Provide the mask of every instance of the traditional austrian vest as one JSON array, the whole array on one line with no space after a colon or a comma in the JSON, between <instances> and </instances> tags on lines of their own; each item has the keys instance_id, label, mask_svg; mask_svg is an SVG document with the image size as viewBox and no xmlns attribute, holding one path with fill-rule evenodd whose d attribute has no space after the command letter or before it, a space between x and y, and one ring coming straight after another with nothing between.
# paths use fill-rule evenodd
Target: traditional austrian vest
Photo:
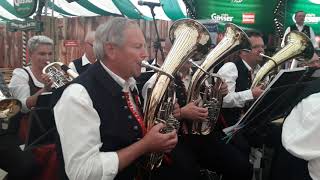
<instances>
[{"instance_id":1,"label":"traditional austrian vest","mask_svg":"<svg viewBox=\"0 0 320 180\"><path fill-rule=\"evenodd\" d=\"M35 94L35 93L41 89L42 88L40 88L36 86L35 85L33 80L29 72L25 68L21 68L28 74L29 79L28 84L30 88L30 94L31 96Z\"/></svg>"},{"instance_id":2,"label":"traditional austrian vest","mask_svg":"<svg viewBox=\"0 0 320 180\"><path fill-rule=\"evenodd\" d=\"M82 63L82 57L80 58L73 61L73 62L78 73L80 74L87 70L90 65L90 63L83 66Z\"/></svg>"},{"instance_id":3,"label":"traditional austrian vest","mask_svg":"<svg viewBox=\"0 0 320 180\"><path fill-rule=\"evenodd\" d=\"M101 152L117 151L134 143L141 139L143 135L141 126L135 116L131 111L132 110L127 102L126 94L122 91L122 87L114 81L114 80L105 70L100 63L99 60L88 68L89 69L75 79L73 83L78 83L84 86L87 91L100 118L101 123L100 126L100 134L102 145L100 149ZM126 168L117 174L115 179L120 180L133 180L137 174L137 168L140 164L140 160L137 160Z\"/></svg>"},{"instance_id":4,"label":"traditional austrian vest","mask_svg":"<svg viewBox=\"0 0 320 180\"><path fill-rule=\"evenodd\" d=\"M305 25L304 24L302 31L300 32L302 32L308 36L310 39L310 27ZM293 31L294 30L299 31L295 24L290 26L290 30Z\"/></svg>"},{"instance_id":5,"label":"traditional austrian vest","mask_svg":"<svg viewBox=\"0 0 320 180\"><path fill-rule=\"evenodd\" d=\"M125 95L122 91L122 87L114 81L114 80L103 68L99 61L98 61L75 81L85 87L93 103L94 107L98 113L101 121L100 128L100 133L102 144L100 151L104 152L111 151L116 151L126 147L136 142L142 138L142 130L140 125L128 106ZM126 168L117 175L115 179L132 179L135 177L137 169L136 162Z\"/></svg>"},{"instance_id":6,"label":"traditional austrian vest","mask_svg":"<svg viewBox=\"0 0 320 180\"><path fill-rule=\"evenodd\" d=\"M175 77L174 82L176 86L176 98L177 96L179 106L182 107L186 105L187 104L186 102L187 98L187 94L186 92L187 90L183 82L181 77L177 75L173 76Z\"/></svg>"},{"instance_id":7,"label":"traditional austrian vest","mask_svg":"<svg viewBox=\"0 0 320 180\"><path fill-rule=\"evenodd\" d=\"M236 79L236 83L235 92L236 92L244 91L250 89L252 81L250 72L246 66L243 62L242 59L238 59L233 62L235 64L238 71L238 78ZM242 108L222 108L222 114L228 126L233 125L238 121L242 113L246 107Z\"/></svg>"}]
</instances>

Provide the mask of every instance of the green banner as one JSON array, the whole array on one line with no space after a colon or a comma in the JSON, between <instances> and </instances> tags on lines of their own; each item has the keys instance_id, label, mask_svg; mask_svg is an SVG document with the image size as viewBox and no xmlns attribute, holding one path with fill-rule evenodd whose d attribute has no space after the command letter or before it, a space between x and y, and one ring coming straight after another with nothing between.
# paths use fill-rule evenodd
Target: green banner
<instances>
[{"instance_id":1,"label":"green banner","mask_svg":"<svg viewBox=\"0 0 320 180\"><path fill-rule=\"evenodd\" d=\"M306 14L305 20L305 24L311 26L314 31L316 35L320 35L320 0L287 0L287 10L285 14L285 27L287 27L295 23L294 18L294 14L296 11L303 10Z\"/></svg>"},{"instance_id":2,"label":"green banner","mask_svg":"<svg viewBox=\"0 0 320 180\"><path fill-rule=\"evenodd\" d=\"M39 1L35 0L14 0L14 7L17 13L18 17L23 18L25 18L31 16L35 11L37 6L37 2Z\"/></svg>"},{"instance_id":3,"label":"green banner","mask_svg":"<svg viewBox=\"0 0 320 180\"><path fill-rule=\"evenodd\" d=\"M219 23L219 29L225 25L225 23L231 22L235 24L245 30L249 29L253 29L259 31L263 33L274 33L274 21L273 23L274 15L273 13L277 0L199 0L195 1L196 11L198 19L211 19Z\"/></svg>"},{"instance_id":4,"label":"green banner","mask_svg":"<svg viewBox=\"0 0 320 180\"><path fill-rule=\"evenodd\" d=\"M7 27L7 31L14 32L19 31L17 30L23 31L27 31L29 30L37 32L42 32L43 30L43 22L38 21L34 20L20 21L15 20L11 21L8 21L6 27Z\"/></svg>"}]
</instances>

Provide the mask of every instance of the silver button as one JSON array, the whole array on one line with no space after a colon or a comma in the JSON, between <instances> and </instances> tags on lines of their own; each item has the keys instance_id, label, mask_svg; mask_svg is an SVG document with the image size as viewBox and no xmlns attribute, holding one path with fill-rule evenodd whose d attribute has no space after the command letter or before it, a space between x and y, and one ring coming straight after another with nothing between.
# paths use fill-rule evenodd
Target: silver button
<instances>
[{"instance_id":1,"label":"silver button","mask_svg":"<svg viewBox=\"0 0 320 180\"><path fill-rule=\"evenodd\" d=\"M123 96L120 98L125 99L125 96Z\"/></svg>"},{"instance_id":2,"label":"silver button","mask_svg":"<svg viewBox=\"0 0 320 180\"><path fill-rule=\"evenodd\" d=\"M137 125L135 125L134 127L133 125L133 130L137 131L139 129Z\"/></svg>"},{"instance_id":3,"label":"silver button","mask_svg":"<svg viewBox=\"0 0 320 180\"><path fill-rule=\"evenodd\" d=\"M130 115L127 116L129 117L127 118L132 119L132 116Z\"/></svg>"},{"instance_id":4,"label":"silver button","mask_svg":"<svg viewBox=\"0 0 320 180\"><path fill-rule=\"evenodd\" d=\"M124 109L128 109L128 106L124 106Z\"/></svg>"}]
</instances>

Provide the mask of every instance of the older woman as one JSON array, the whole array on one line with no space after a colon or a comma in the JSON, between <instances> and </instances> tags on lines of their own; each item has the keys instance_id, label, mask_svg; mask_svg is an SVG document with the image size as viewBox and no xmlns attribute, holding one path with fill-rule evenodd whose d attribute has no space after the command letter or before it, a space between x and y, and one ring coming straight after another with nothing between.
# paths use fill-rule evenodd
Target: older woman
<instances>
[{"instance_id":1,"label":"older woman","mask_svg":"<svg viewBox=\"0 0 320 180\"><path fill-rule=\"evenodd\" d=\"M52 60L53 50L53 41L49 37L43 36L34 36L28 40L28 47L30 58L33 65L21 68L18 68L13 71L13 75L9 85L10 90L13 96L18 99L22 102L22 112L29 112L30 108L36 106L37 99L40 94L51 90L52 81L50 79L47 75L42 74L42 69Z\"/></svg>"},{"instance_id":2,"label":"older woman","mask_svg":"<svg viewBox=\"0 0 320 180\"><path fill-rule=\"evenodd\" d=\"M15 132L1 137L0 159L4 159L6 161L0 161L0 167L8 172L9 176L9 179L30 179L35 176L39 176L43 179L49 179L47 178L42 178L42 175L49 172L46 167L49 167L48 163L55 165L55 157L49 153L54 152L55 148L53 144L51 144L44 146L40 146L35 148L22 151L19 146L19 145L25 141L28 127L28 113L20 119L16 118L11 121L20 125L17 129L19 132L19 139L16 135ZM33 65L21 68L17 68L13 71L13 75L9 84L9 88L14 98L16 98L20 100L22 104L22 112L26 113L29 112L32 107L36 106L37 100L40 94L51 90L52 82L49 77L50 76L42 74L42 69L52 60L53 50L53 42L49 37L43 36L34 36L28 40L28 44L29 56ZM45 159L46 163L38 159Z\"/></svg>"}]
</instances>

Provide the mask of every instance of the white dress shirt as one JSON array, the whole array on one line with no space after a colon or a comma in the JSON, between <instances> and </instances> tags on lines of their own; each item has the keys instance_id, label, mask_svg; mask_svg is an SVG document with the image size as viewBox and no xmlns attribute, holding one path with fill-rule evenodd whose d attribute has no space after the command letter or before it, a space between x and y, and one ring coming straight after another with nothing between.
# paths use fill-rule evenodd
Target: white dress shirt
<instances>
[{"instance_id":1,"label":"white dress shirt","mask_svg":"<svg viewBox=\"0 0 320 180\"><path fill-rule=\"evenodd\" d=\"M31 110L27 108L26 103L27 98L30 97L30 94L29 77L26 71L21 68L18 68L14 69L12 77L8 86L13 97L16 98L21 101L22 105L22 112L27 112ZM29 73L36 87L41 88L45 87L44 86L44 84L38 81L33 74L29 66L24 68L29 72Z\"/></svg>"},{"instance_id":2,"label":"white dress shirt","mask_svg":"<svg viewBox=\"0 0 320 180\"><path fill-rule=\"evenodd\" d=\"M236 85L236 81L238 77L238 72L237 68L235 64L231 62L228 62L221 67L217 73L219 75L223 78L228 86L228 90L229 92L223 99L223 103L222 107L225 108L244 107L246 102L247 102L254 99L252 93L251 89L246 90L238 92L235 92ZM252 68L244 61L243 62L250 72Z\"/></svg>"},{"instance_id":3,"label":"white dress shirt","mask_svg":"<svg viewBox=\"0 0 320 180\"><path fill-rule=\"evenodd\" d=\"M93 107L93 103L86 89L82 85L74 83L67 87L54 108L54 112L56 124L60 137L66 172L70 180L85 180L89 179L98 180L110 180L114 179L118 172L119 160L118 156L116 152L100 152L99 150L102 145L100 134L100 119L98 113ZM122 87L124 92L128 92L129 88L135 88L135 80L131 77L127 82L110 70L102 63L101 63L108 74ZM134 102L130 93L131 102Z\"/></svg>"},{"instance_id":4,"label":"white dress shirt","mask_svg":"<svg viewBox=\"0 0 320 180\"><path fill-rule=\"evenodd\" d=\"M309 25L310 29L310 40L311 40L314 47L314 48L318 48L318 45L315 39L315 34L312 28ZM290 31L291 33L291 29L289 25L289 28L288 26L285 32L281 43L281 47L284 47L285 42L284 41L286 36ZM297 24L295 24L298 30L301 32L304 26L304 25L301 26Z\"/></svg>"},{"instance_id":5,"label":"white dress shirt","mask_svg":"<svg viewBox=\"0 0 320 180\"><path fill-rule=\"evenodd\" d=\"M82 57L82 66L84 66L88 64L91 64L89 60L86 55L85 53ZM77 71L75 66L73 62L70 62L68 66L69 68L75 72L77 72L79 75L79 72Z\"/></svg>"},{"instance_id":6,"label":"white dress shirt","mask_svg":"<svg viewBox=\"0 0 320 180\"><path fill-rule=\"evenodd\" d=\"M309 161L308 164L309 173L313 180L320 180L320 120L319 122L320 114L320 93L316 93L311 95L304 99L293 109L289 115L285 120L283 125L282 136L282 143L285 148L291 153L295 156Z\"/></svg>"}]
</instances>

